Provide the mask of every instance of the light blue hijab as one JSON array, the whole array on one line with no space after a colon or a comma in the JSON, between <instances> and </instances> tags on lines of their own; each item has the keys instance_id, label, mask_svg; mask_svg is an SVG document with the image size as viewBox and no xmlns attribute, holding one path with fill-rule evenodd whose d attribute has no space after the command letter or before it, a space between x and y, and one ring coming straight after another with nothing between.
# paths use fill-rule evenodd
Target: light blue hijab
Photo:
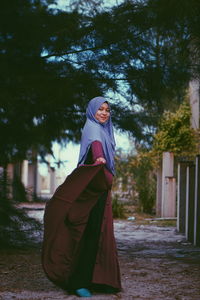
<instances>
[{"instance_id":1,"label":"light blue hijab","mask_svg":"<svg viewBox=\"0 0 200 300\"><path fill-rule=\"evenodd\" d=\"M96 112L103 103L108 101L102 97L96 97L89 101L86 114L87 119L82 131L81 145L79 157L79 161L78 165L83 164L85 161L92 142L97 141L101 141L106 161L106 166L114 175L115 171L114 163L115 145L115 141L113 131L113 127L111 117L103 124L98 121L95 117Z\"/></svg>"}]
</instances>

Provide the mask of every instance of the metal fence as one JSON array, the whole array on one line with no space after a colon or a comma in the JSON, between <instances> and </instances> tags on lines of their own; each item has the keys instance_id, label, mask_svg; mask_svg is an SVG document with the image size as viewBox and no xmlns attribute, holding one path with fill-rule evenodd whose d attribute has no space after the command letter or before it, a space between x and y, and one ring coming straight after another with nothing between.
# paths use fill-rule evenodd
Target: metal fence
<instances>
[{"instance_id":1,"label":"metal fence","mask_svg":"<svg viewBox=\"0 0 200 300\"><path fill-rule=\"evenodd\" d=\"M198 155L195 160L195 162L185 161L179 162L178 167L178 176L177 205L177 230L185 235L187 240L197 246L200 246L200 155Z\"/></svg>"}]
</instances>

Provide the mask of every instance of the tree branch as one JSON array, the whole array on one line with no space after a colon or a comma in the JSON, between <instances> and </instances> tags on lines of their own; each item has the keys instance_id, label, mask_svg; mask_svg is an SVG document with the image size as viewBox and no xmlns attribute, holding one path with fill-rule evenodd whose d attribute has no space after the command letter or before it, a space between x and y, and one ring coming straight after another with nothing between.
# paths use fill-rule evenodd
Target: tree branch
<instances>
[{"instance_id":1,"label":"tree branch","mask_svg":"<svg viewBox=\"0 0 200 300\"><path fill-rule=\"evenodd\" d=\"M43 56L40 58L48 58L54 56L62 56L66 55L79 53L87 51L92 51L97 50L103 48L101 47L93 47L84 49L78 50L76 50L64 53L54 53Z\"/></svg>"}]
</instances>

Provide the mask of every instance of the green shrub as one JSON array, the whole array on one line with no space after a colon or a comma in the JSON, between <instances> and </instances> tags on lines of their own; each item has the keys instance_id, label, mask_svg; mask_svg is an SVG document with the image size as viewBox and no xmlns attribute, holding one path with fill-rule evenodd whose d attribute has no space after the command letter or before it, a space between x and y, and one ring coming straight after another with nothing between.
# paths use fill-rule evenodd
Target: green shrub
<instances>
[{"instance_id":1,"label":"green shrub","mask_svg":"<svg viewBox=\"0 0 200 300\"><path fill-rule=\"evenodd\" d=\"M191 111L190 107L189 102L185 101L180 105L179 109L175 112L166 111L163 115L159 126L158 131L154 136L153 149L153 153L158 155L161 157L163 152L167 151L172 152L177 156L189 155L189 156L197 154L199 146L199 132L194 130L190 125Z\"/></svg>"},{"instance_id":2,"label":"green shrub","mask_svg":"<svg viewBox=\"0 0 200 300\"><path fill-rule=\"evenodd\" d=\"M115 195L112 200L112 205L113 217L116 218L125 218L125 211L124 204L121 202L119 200L117 195Z\"/></svg>"},{"instance_id":3,"label":"green shrub","mask_svg":"<svg viewBox=\"0 0 200 300\"><path fill-rule=\"evenodd\" d=\"M131 164L132 164L132 168L135 181L135 187L138 194L138 200L139 210L144 213L153 214L155 209L156 191L156 176L154 166L154 162L149 154L149 152L141 151L140 151L136 157L133 157Z\"/></svg>"}]
</instances>

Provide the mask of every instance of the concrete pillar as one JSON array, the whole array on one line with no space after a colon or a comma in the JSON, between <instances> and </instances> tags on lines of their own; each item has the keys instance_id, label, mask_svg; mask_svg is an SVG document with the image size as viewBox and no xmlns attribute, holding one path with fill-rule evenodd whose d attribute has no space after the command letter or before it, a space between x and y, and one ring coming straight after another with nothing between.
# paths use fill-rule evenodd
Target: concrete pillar
<instances>
[{"instance_id":1,"label":"concrete pillar","mask_svg":"<svg viewBox=\"0 0 200 300\"><path fill-rule=\"evenodd\" d=\"M37 154L35 153L34 152L32 162L28 167L28 188L31 195L33 199L37 197L40 190L39 182L38 165Z\"/></svg>"},{"instance_id":2,"label":"concrete pillar","mask_svg":"<svg viewBox=\"0 0 200 300\"><path fill-rule=\"evenodd\" d=\"M174 172L174 157L173 153L169 152L164 152L163 154L162 167L162 202L161 213L161 217L175 217L176 215L176 181L174 177L173 178Z\"/></svg>"},{"instance_id":3,"label":"concrete pillar","mask_svg":"<svg viewBox=\"0 0 200 300\"><path fill-rule=\"evenodd\" d=\"M53 194L55 192L56 184L56 174L55 174L56 172L54 168L50 168L50 194Z\"/></svg>"},{"instance_id":4,"label":"concrete pillar","mask_svg":"<svg viewBox=\"0 0 200 300\"><path fill-rule=\"evenodd\" d=\"M186 205L185 220L185 235L188 240L188 221L189 211L188 213L189 209L189 166L187 166L186 171Z\"/></svg>"},{"instance_id":5,"label":"concrete pillar","mask_svg":"<svg viewBox=\"0 0 200 300\"><path fill-rule=\"evenodd\" d=\"M189 94L191 110L191 125L195 130L199 128L199 111L200 93L199 84L199 80L195 79L193 80L191 80L189 84Z\"/></svg>"},{"instance_id":6,"label":"concrete pillar","mask_svg":"<svg viewBox=\"0 0 200 300\"><path fill-rule=\"evenodd\" d=\"M6 193L8 197L9 198L13 198L13 188L12 184L14 177L14 165L10 163L10 164L7 165L7 171L6 169L7 175L7 180Z\"/></svg>"},{"instance_id":7,"label":"concrete pillar","mask_svg":"<svg viewBox=\"0 0 200 300\"><path fill-rule=\"evenodd\" d=\"M156 201L156 216L160 217L161 216L162 204L162 166L160 166L157 170L157 184Z\"/></svg>"},{"instance_id":8,"label":"concrete pillar","mask_svg":"<svg viewBox=\"0 0 200 300\"><path fill-rule=\"evenodd\" d=\"M199 154L196 158L195 178L195 187L194 204L194 245L199 246L200 246L200 156Z\"/></svg>"},{"instance_id":9,"label":"concrete pillar","mask_svg":"<svg viewBox=\"0 0 200 300\"><path fill-rule=\"evenodd\" d=\"M186 209L186 175L187 163L185 162L180 162L178 165L178 174L177 179L178 177L177 192L177 231L183 233L185 233L185 227Z\"/></svg>"},{"instance_id":10,"label":"concrete pillar","mask_svg":"<svg viewBox=\"0 0 200 300\"><path fill-rule=\"evenodd\" d=\"M162 203L162 217L176 217L176 181L175 177L165 177L164 182L164 200Z\"/></svg>"},{"instance_id":11,"label":"concrete pillar","mask_svg":"<svg viewBox=\"0 0 200 300\"><path fill-rule=\"evenodd\" d=\"M38 198L39 196L40 198L41 185L41 181L39 177L38 164L38 159L35 164L35 192Z\"/></svg>"},{"instance_id":12,"label":"concrete pillar","mask_svg":"<svg viewBox=\"0 0 200 300\"><path fill-rule=\"evenodd\" d=\"M163 177L173 177L174 173L174 154L171 152L163 152L162 168L163 172Z\"/></svg>"},{"instance_id":13,"label":"concrete pillar","mask_svg":"<svg viewBox=\"0 0 200 300\"><path fill-rule=\"evenodd\" d=\"M195 165L191 163L187 167L186 187L186 236L187 240L188 240L193 243L194 239L194 206L195 186Z\"/></svg>"},{"instance_id":14,"label":"concrete pillar","mask_svg":"<svg viewBox=\"0 0 200 300\"><path fill-rule=\"evenodd\" d=\"M31 162L31 164L29 164L28 169L28 187L31 193L32 192L33 194L34 179L34 166Z\"/></svg>"},{"instance_id":15,"label":"concrete pillar","mask_svg":"<svg viewBox=\"0 0 200 300\"><path fill-rule=\"evenodd\" d=\"M24 160L22 163L21 176L21 180L25 188L29 187L28 186L28 160Z\"/></svg>"},{"instance_id":16,"label":"concrete pillar","mask_svg":"<svg viewBox=\"0 0 200 300\"><path fill-rule=\"evenodd\" d=\"M9 181L12 182L12 181L14 177L14 165L12 164L8 164L7 167L7 176Z\"/></svg>"}]
</instances>

